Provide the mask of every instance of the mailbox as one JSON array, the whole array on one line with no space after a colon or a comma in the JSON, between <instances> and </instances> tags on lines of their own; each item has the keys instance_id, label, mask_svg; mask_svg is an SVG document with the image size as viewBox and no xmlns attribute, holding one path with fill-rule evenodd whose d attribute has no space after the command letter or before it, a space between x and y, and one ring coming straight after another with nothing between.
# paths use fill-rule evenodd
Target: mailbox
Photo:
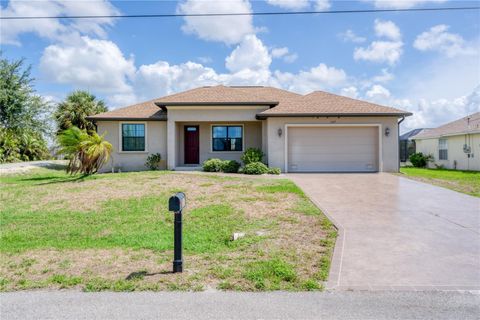
<instances>
[{"instance_id":1,"label":"mailbox","mask_svg":"<svg viewBox=\"0 0 480 320\"><path fill-rule=\"evenodd\" d=\"M186 198L184 193L183 192L179 192L174 195L170 197L169 202L169 211L178 212L182 211L186 204Z\"/></svg>"}]
</instances>

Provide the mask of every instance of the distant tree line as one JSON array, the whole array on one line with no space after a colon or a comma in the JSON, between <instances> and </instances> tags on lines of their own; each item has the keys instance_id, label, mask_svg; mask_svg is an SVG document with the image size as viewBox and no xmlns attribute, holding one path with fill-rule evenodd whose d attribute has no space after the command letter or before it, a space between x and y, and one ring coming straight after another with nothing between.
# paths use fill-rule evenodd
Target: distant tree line
<instances>
[{"instance_id":1,"label":"distant tree line","mask_svg":"<svg viewBox=\"0 0 480 320\"><path fill-rule=\"evenodd\" d=\"M94 124L85 117L108 111L103 101L86 91L75 91L71 93L61 103L52 104L36 93L34 86L34 80L31 76L31 66L26 66L23 59L11 61L1 56L0 51L0 163L49 159L53 156L49 151L47 141L51 142L52 146L59 144L63 153L71 160L69 168L72 173L80 172L92 173L98 170L98 164L108 158L108 154L103 154L100 158L90 159L84 151L80 158L77 153L72 153L73 149L79 150L81 143L90 145L90 150L95 143L108 151L112 148L104 145L103 137L96 135ZM65 139L65 135L77 135L77 146L66 146L63 144L73 140ZM84 159L89 163L84 171L78 159Z\"/></svg>"}]
</instances>

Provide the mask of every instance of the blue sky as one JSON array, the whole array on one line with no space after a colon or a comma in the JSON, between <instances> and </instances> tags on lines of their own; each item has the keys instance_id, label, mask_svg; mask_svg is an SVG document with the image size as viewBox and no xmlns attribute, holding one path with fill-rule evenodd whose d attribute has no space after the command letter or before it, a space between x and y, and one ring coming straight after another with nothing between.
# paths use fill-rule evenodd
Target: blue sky
<instances>
[{"instance_id":1,"label":"blue sky","mask_svg":"<svg viewBox=\"0 0 480 320\"><path fill-rule=\"evenodd\" d=\"M0 39L2 54L9 59L24 58L31 65L38 93L53 101L59 101L74 89L87 89L106 101L111 109L203 85L270 85L302 93L323 90L409 110L416 114L406 121L402 131L417 127L432 127L480 110L480 11L451 11L446 12L411 12L283 16L254 16L202 18L59 20L2 21ZM77 15L230 12L243 12L402 8L413 8L478 5L477 1L414 0L386 1L277 0L261 1L236 0L226 1L1 1L1 15Z\"/></svg>"}]
</instances>

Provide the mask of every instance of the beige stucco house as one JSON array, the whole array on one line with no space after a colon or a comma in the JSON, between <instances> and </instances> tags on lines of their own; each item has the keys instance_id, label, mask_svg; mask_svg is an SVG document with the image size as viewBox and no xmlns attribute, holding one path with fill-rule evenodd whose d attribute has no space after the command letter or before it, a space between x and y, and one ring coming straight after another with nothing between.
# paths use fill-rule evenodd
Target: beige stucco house
<instances>
[{"instance_id":1,"label":"beige stucco house","mask_svg":"<svg viewBox=\"0 0 480 320\"><path fill-rule=\"evenodd\" d=\"M149 154L160 152L166 169L183 170L200 167L203 162L210 158L232 159L240 162L241 155L249 147L261 148L266 156L265 162L271 167L279 167L284 172L372 172L381 171L398 172L398 128L400 119L412 114L401 110L319 91L304 95L270 87L221 86L201 87L100 114L90 117L96 124L99 133L106 133L106 138L114 145L113 160L104 170L111 170L111 165L121 170L145 170L145 160Z\"/></svg>"},{"instance_id":2,"label":"beige stucco house","mask_svg":"<svg viewBox=\"0 0 480 320\"><path fill-rule=\"evenodd\" d=\"M427 130L413 137L416 143L416 152L433 155L434 161L429 163L429 167L442 166L449 169L470 170L480 171L480 112L478 112L455 121L446 124L434 129Z\"/></svg>"}]
</instances>

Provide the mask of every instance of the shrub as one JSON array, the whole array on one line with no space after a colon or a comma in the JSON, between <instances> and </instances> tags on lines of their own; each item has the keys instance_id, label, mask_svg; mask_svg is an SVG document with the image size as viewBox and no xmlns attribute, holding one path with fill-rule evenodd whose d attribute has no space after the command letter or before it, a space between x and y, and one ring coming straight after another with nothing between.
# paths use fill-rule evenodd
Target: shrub
<instances>
[{"instance_id":1,"label":"shrub","mask_svg":"<svg viewBox=\"0 0 480 320\"><path fill-rule=\"evenodd\" d=\"M161 159L161 154L159 153L154 153L156 154L151 154L147 157L146 161L145 166L151 170L158 170L160 169Z\"/></svg>"},{"instance_id":2,"label":"shrub","mask_svg":"<svg viewBox=\"0 0 480 320\"><path fill-rule=\"evenodd\" d=\"M268 171L269 174L277 175L281 174L281 170L280 168L272 167L274 168L269 168Z\"/></svg>"},{"instance_id":3,"label":"shrub","mask_svg":"<svg viewBox=\"0 0 480 320\"><path fill-rule=\"evenodd\" d=\"M433 160L433 156L431 155L424 155L423 153L419 152L411 155L410 155L409 159L413 166L423 168L427 166L428 162L432 161Z\"/></svg>"},{"instance_id":4,"label":"shrub","mask_svg":"<svg viewBox=\"0 0 480 320\"><path fill-rule=\"evenodd\" d=\"M203 164L203 170L207 172L222 172L223 162L221 159L214 158L206 160Z\"/></svg>"},{"instance_id":5,"label":"shrub","mask_svg":"<svg viewBox=\"0 0 480 320\"><path fill-rule=\"evenodd\" d=\"M269 170L267 166L261 162L253 162L248 164L244 167L242 172L245 174L258 175L265 174L269 172Z\"/></svg>"},{"instance_id":6,"label":"shrub","mask_svg":"<svg viewBox=\"0 0 480 320\"><path fill-rule=\"evenodd\" d=\"M237 173L240 167L240 163L234 160L224 160L222 164L222 171L226 173Z\"/></svg>"},{"instance_id":7,"label":"shrub","mask_svg":"<svg viewBox=\"0 0 480 320\"><path fill-rule=\"evenodd\" d=\"M262 162L262 160L264 156L264 154L260 149L256 148L248 148L243 154L241 157L242 162L246 165L256 162Z\"/></svg>"}]
</instances>

